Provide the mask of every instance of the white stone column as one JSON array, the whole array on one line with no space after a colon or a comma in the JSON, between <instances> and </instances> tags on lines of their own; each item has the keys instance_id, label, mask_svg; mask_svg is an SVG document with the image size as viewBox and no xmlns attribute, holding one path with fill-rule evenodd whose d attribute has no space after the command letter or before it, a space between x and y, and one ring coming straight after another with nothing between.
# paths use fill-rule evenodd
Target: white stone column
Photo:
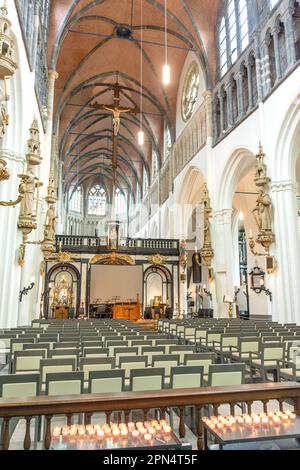
<instances>
[{"instance_id":1,"label":"white stone column","mask_svg":"<svg viewBox=\"0 0 300 470\"><path fill-rule=\"evenodd\" d=\"M21 233L17 228L19 209L18 204L15 208L11 207L0 207L0 219L2 222L2 228L0 232L1 267L0 272L0 284L1 288L0 303L0 325L5 328L17 326L18 316L18 301L20 278L21 271L18 262L18 248L22 241ZM19 193L18 191L19 181L18 174L24 173L24 157L11 151L4 150L0 152L0 158L6 160L8 168L10 172L10 179L0 183L0 199L5 201L16 200Z\"/></svg>"},{"instance_id":2,"label":"white stone column","mask_svg":"<svg viewBox=\"0 0 300 470\"><path fill-rule=\"evenodd\" d=\"M271 196L273 201L274 211L274 229L276 240L274 247L274 256L276 257L278 265L276 271L270 277L270 285L273 295L273 303L272 307L273 315L273 320L281 322L296 322L300 325L300 291L299 287L300 271L300 246L298 222L296 196L296 185L294 181L289 180L283 181L275 181L271 183Z\"/></svg>"},{"instance_id":3,"label":"white stone column","mask_svg":"<svg viewBox=\"0 0 300 470\"><path fill-rule=\"evenodd\" d=\"M228 305L223 303L223 299L224 295L234 295L234 258L233 247L232 224L232 219L233 209L231 208L215 211L213 215L214 219L213 245L214 253L214 257L212 264L214 269L215 277L214 295L213 302L215 310L215 316L220 317L227 317L228 313Z\"/></svg>"}]
</instances>

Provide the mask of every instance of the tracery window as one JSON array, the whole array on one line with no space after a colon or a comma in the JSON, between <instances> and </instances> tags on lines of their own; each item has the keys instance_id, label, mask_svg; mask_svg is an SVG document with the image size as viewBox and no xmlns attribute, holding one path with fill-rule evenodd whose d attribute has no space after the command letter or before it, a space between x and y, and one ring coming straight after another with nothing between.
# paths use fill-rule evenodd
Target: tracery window
<instances>
[{"instance_id":1,"label":"tracery window","mask_svg":"<svg viewBox=\"0 0 300 470\"><path fill-rule=\"evenodd\" d=\"M125 196L118 187L115 192L115 211L116 215L121 216L126 214L127 210L127 204Z\"/></svg>"},{"instance_id":2,"label":"tracery window","mask_svg":"<svg viewBox=\"0 0 300 470\"><path fill-rule=\"evenodd\" d=\"M99 185L95 185L89 190L88 197L88 214L91 215L96 215L103 216L106 214L107 204L107 197L105 189Z\"/></svg>"},{"instance_id":3,"label":"tracery window","mask_svg":"<svg viewBox=\"0 0 300 470\"><path fill-rule=\"evenodd\" d=\"M228 0L227 3L225 13L219 22L218 33L219 61L219 71L220 77L223 77L230 67L235 63L239 56L249 44L249 34L248 13L247 0Z\"/></svg>"},{"instance_id":4,"label":"tracery window","mask_svg":"<svg viewBox=\"0 0 300 470\"><path fill-rule=\"evenodd\" d=\"M81 213L82 209L82 188L81 186L77 186L77 187L73 192L70 199L69 206L69 210L73 211L74 212Z\"/></svg>"},{"instance_id":5,"label":"tracery window","mask_svg":"<svg viewBox=\"0 0 300 470\"><path fill-rule=\"evenodd\" d=\"M182 117L185 122L192 116L198 96L199 90L199 84L200 80L199 67L196 62L192 62L187 72L184 84L182 96Z\"/></svg>"}]
</instances>

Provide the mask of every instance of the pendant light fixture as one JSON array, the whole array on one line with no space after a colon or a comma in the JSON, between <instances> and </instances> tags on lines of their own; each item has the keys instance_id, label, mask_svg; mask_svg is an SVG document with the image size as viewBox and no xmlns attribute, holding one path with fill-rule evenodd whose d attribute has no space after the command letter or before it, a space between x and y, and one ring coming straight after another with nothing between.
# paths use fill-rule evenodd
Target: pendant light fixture
<instances>
[{"instance_id":1,"label":"pendant light fixture","mask_svg":"<svg viewBox=\"0 0 300 470\"><path fill-rule=\"evenodd\" d=\"M140 11L141 19L141 34L140 55L140 128L138 134L138 144L143 147L144 141L144 133L142 125L143 123L143 70L143 0L141 0L141 13Z\"/></svg>"},{"instance_id":2,"label":"pendant light fixture","mask_svg":"<svg viewBox=\"0 0 300 470\"><path fill-rule=\"evenodd\" d=\"M167 0L164 0L164 14L165 28L164 26L165 32L165 62L163 66L162 71L163 84L165 85L169 85L170 83L171 78L170 67L168 63L168 53L167 34Z\"/></svg>"}]
</instances>

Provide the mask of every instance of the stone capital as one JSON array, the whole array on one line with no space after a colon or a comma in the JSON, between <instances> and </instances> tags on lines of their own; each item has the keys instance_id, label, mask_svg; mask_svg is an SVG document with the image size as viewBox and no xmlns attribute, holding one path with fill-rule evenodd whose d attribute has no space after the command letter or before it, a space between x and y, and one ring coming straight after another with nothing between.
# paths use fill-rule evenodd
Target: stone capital
<instances>
[{"instance_id":1,"label":"stone capital","mask_svg":"<svg viewBox=\"0 0 300 470\"><path fill-rule=\"evenodd\" d=\"M282 180L280 181L272 181L271 185L270 183L271 192L273 193L280 192L291 191L295 193L297 192L297 185L295 181L291 180Z\"/></svg>"},{"instance_id":2,"label":"stone capital","mask_svg":"<svg viewBox=\"0 0 300 470\"><path fill-rule=\"evenodd\" d=\"M54 80L58 79L59 77L58 71L57 73L55 70L51 69L49 70L48 71L48 77Z\"/></svg>"}]
</instances>

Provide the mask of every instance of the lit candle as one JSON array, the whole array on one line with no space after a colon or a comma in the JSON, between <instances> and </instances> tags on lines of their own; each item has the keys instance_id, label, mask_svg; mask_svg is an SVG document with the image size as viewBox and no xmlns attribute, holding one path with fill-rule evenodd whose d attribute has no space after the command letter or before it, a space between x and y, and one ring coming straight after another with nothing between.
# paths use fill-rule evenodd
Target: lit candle
<instances>
[{"instance_id":1,"label":"lit candle","mask_svg":"<svg viewBox=\"0 0 300 470\"><path fill-rule=\"evenodd\" d=\"M148 429L148 433L152 435L155 435L156 432L154 428L153 427L149 427Z\"/></svg>"},{"instance_id":2,"label":"lit candle","mask_svg":"<svg viewBox=\"0 0 300 470\"><path fill-rule=\"evenodd\" d=\"M287 422L289 420L289 416L286 414L282 414L281 419L285 422Z\"/></svg>"},{"instance_id":3,"label":"lit candle","mask_svg":"<svg viewBox=\"0 0 300 470\"><path fill-rule=\"evenodd\" d=\"M141 435L145 435L147 433L147 429L143 427L141 427L140 426L139 431Z\"/></svg>"},{"instance_id":4,"label":"lit candle","mask_svg":"<svg viewBox=\"0 0 300 470\"><path fill-rule=\"evenodd\" d=\"M285 413L288 417L289 416L292 414L291 410L286 410Z\"/></svg>"},{"instance_id":5,"label":"lit candle","mask_svg":"<svg viewBox=\"0 0 300 470\"><path fill-rule=\"evenodd\" d=\"M296 414L295 413L291 413L290 415L290 419L293 420L297 419L296 418Z\"/></svg>"},{"instance_id":6,"label":"lit candle","mask_svg":"<svg viewBox=\"0 0 300 470\"><path fill-rule=\"evenodd\" d=\"M247 425L251 425L252 423L252 419L249 415L245 420L245 422Z\"/></svg>"},{"instance_id":7,"label":"lit candle","mask_svg":"<svg viewBox=\"0 0 300 470\"><path fill-rule=\"evenodd\" d=\"M237 422L240 424L243 424L244 422L244 418L242 416L238 416L237 418Z\"/></svg>"},{"instance_id":8,"label":"lit candle","mask_svg":"<svg viewBox=\"0 0 300 470\"><path fill-rule=\"evenodd\" d=\"M128 431L126 427L123 427L121 430L121 436L123 437L127 437L128 435Z\"/></svg>"},{"instance_id":9,"label":"lit candle","mask_svg":"<svg viewBox=\"0 0 300 470\"><path fill-rule=\"evenodd\" d=\"M255 425L259 425L261 422L261 420L259 416L257 416L253 418L253 424Z\"/></svg>"},{"instance_id":10,"label":"lit candle","mask_svg":"<svg viewBox=\"0 0 300 470\"><path fill-rule=\"evenodd\" d=\"M111 435L111 428L105 428L104 431L106 437L110 437Z\"/></svg>"},{"instance_id":11,"label":"lit candle","mask_svg":"<svg viewBox=\"0 0 300 470\"><path fill-rule=\"evenodd\" d=\"M138 430L133 430L131 434L133 439L134 439L138 438L139 434L140 434Z\"/></svg>"},{"instance_id":12,"label":"lit candle","mask_svg":"<svg viewBox=\"0 0 300 470\"><path fill-rule=\"evenodd\" d=\"M129 422L127 426L128 426L128 430L131 431L135 429L135 424L133 422Z\"/></svg>"},{"instance_id":13,"label":"lit candle","mask_svg":"<svg viewBox=\"0 0 300 470\"><path fill-rule=\"evenodd\" d=\"M100 429L98 429L97 432L97 436L101 439L103 439L105 435L104 431Z\"/></svg>"},{"instance_id":14,"label":"lit candle","mask_svg":"<svg viewBox=\"0 0 300 470\"><path fill-rule=\"evenodd\" d=\"M166 424L166 420L163 419L159 421L160 425L163 426Z\"/></svg>"},{"instance_id":15,"label":"lit candle","mask_svg":"<svg viewBox=\"0 0 300 470\"><path fill-rule=\"evenodd\" d=\"M147 442L151 441L152 437L151 434L147 433L145 433L144 436L145 441L149 441Z\"/></svg>"},{"instance_id":16,"label":"lit candle","mask_svg":"<svg viewBox=\"0 0 300 470\"><path fill-rule=\"evenodd\" d=\"M264 425L268 425L269 421L269 417L267 416L263 416L261 419L262 424Z\"/></svg>"},{"instance_id":17,"label":"lit candle","mask_svg":"<svg viewBox=\"0 0 300 470\"><path fill-rule=\"evenodd\" d=\"M143 427L143 423L141 422L137 422L136 425L137 430L138 429Z\"/></svg>"},{"instance_id":18,"label":"lit candle","mask_svg":"<svg viewBox=\"0 0 300 470\"><path fill-rule=\"evenodd\" d=\"M55 427L53 431L53 437L57 437L60 436L61 432L61 427Z\"/></svg>"},{"instance_id":19,"label":"lit candle","mask_svg":"<svg viewBox=\"0 0 300 470\"><path fill-rule=\"evenodd\" d=\"M233 425L232 424L231 420L227 419L225 422L225 427L229 428Z\"/></svg>"},{"instance_id":20,"label":"lit candle","mask_svg":"<svg viewBox=\"0 0 300 470\"><path fill-rule=\"evenodd\" d=\"M281 420L279 416L274 415L273 418L273 422L275 425L279 425Z\"/></svg>"},{"instance_id":21,"label":"lit candle","mask_svg":"<svg viewBox=\"0 0 300 470\"><path fill-rule=\"evenodd\" d=\"M171 427L167 425L164 425L163 428L164 433L169 434L171 433Z\"/></svg>"},{"instance_id":22,"label":"lit candle","mask_svg":"<svg viewBox=\"0 0 300 470\"><path fill-rule=\"evenodd\" d=\"M118 428L114 428L112 432L113 439L114 438L118 438L120 435L120 430Z\"/></svg>"},{"instance_id":23,"label":"lit candle","mask_svg":"<svg viewBox=\"0 0 300 470\"><path fill-rule=\"evenodd\" d=\"M70 435L73 436L75 436L77 433L77 429L73 427L71 427L70 431Z\"/></svg>"},{"instance_id":24,"label":"lit candle","mask_svg":"<svg viewBox=\"0 0 300 470\"><path fill-rule=\"evenodd\" d=\"M224 427L224 423L220 422L218 423L217 423L216 427L218 428L216 429L222 430Z\"/></svg>"},{"instance_id":25,"label":"lit candle","mask_svg":"<svg viewBox=\"0 0 300 470\"><path fill-rule=\"evenodd\" d=\"M68 426L64 426L62 429L62 435L65 436L69 435L69 428Z\"/></svg>"},{"instance_id":26,"label":"lit candle","mask_svg":"<svg viewBox=\"0 0 300 470\"><path fill-rule=\"evenodd\" d=\"M155 427L157 433L160 433L162 430L162 426L158 425Z\"/></svg>"}]
</instances>

